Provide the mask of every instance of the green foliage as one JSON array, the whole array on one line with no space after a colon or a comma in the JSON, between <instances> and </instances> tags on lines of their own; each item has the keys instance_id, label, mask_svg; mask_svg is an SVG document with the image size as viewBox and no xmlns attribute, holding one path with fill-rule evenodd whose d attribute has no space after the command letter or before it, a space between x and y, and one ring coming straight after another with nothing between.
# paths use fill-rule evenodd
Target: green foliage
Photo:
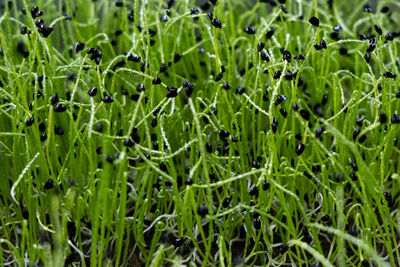
<instances>
[{"instance_id":1,"label":"green foliage","mask_svg":"<svg viewBox=\"0 0 400 267\"><path fill-rule=\"evenodd\" d=\"M106 0L36 1L37 8L28 0L0 4L0 244L0 265L79 266L240 266L311 265L318 262L327 266L399 265L399 147L400 99L399 78L399 2L388 0L369 5L364 1L255 1L219 0L207 7L193 0L157 1L110 1Z\"/></svg>"}]
</instances>

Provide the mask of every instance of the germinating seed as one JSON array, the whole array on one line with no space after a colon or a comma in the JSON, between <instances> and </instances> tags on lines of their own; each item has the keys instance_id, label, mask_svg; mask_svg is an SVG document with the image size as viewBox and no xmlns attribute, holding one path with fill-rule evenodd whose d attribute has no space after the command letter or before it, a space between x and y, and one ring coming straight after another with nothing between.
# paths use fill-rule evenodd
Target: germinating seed
<instances>
[{"instance_id":1,"label":"germinating seed","mask_svg":"<svg viewBox=\"0 0 400 267\"><path fill-rule=\"evenodd\" d=\"M253 221L253 225L255 229L256 230L260 230L261 226L261 223L260 218L254 218Z\"/></svg>"},{"instance_id":2,"label":"germinating seed","mask_svg":"<svg viewBox=\"0 0 400 267\"><path fill-rule=\"evenodd\" d=\"M198 207L197 212L198 214L203 217L208 214L209 210L208 212L208 207L204 204L202 204Z\"/></svg>"},{"instance_id":3,"label":"germinating seed","mask_svg":"<svg viewBox=\"0 0 400 267\"><path fill-rule=\"evenodd\" d=\"M212 145L210 143L206 143L206 145L205 146L208 153L212 153L213 149L212 150Z\"/></svg>"},{"instance_id":4,"label":"germinating seed","mask_svg":"<svg viewBox=\"0 0 400 267\"><path fill-rule=\"evenodd\" d=\"M316 17L311 17L309 20L310 24L316 27L319 27L319 23L320 23L318 18Z\"/></svg>"},{"instance_id":5,"label":"germinating seed","mask_svg":"<svg viewBox=\"0 0 400 267\"><path fill-rule=\"evenodd\" d=\"M264 42L260 42L259 44L258 42L257 49L260 53L264 48L265 46L265 43Z\"/></svg>"},{"instance_id":6,"label":"germinating seed","mask_svg":"<svg viewBox=\"0 0 400 267\"><path fill-rule=\"evenodd\" d=\"M173 98L178 96L178 89L174 87L167 87L168 91L166 95L167 98Z\"/></svg>"},{"instance_id":7,"label":"germinating seed","mask_svg":"<svg viewBox=\"0 0 400 267\"><path fill-rule=\"evenodd\" d=\"M176 247L180 247L184 244L185 240L184 238L176 238L174 241L174 246Z\"/></svg>"},{"instance_id":8,"label":"germinating seed","mask_svg":"<svg viewBox=\"0 0 400 267\"><path fill-rule=\"evenodd\" d=\"M333 27L333 30L337 32L341 31L342 29L343 28L339 25L337 25Z\"/></svg>"},{"instance_id":9,"label":"germinating seed","mask_svg":"<svg viewBox=\"0 0 400 267\"><path fill-rule=\"evenodd\" d=\"M236 94L241 95L244 93L245 93L245 88L241 87L237 87L239 88L236 88Z\"/></svg>"},{"instance_id":10,"label":"germinating seed","mask_svg":"<svg viewBox=\"0 0 400 267\"><path fill-rule=\"evenodd\" d=\"M368 63L370 63L371 59L371 57L370 53L366 53L364 56L365 61Z\"/></svg>"},{"instance_id":11,"label":"germinating seed","mask_svg":"<svg viewBox=\"0 0 400 267\"><path fill-rule=\"evenodd\" d=\"M104 96L103 99L102 99L104 103L110 103L114 102L114 98L111 96L105 93L104 92Z\"/></svg>"},{"instance_id":12,"label":"germinating seed","mask_svg":"<svg viewBox=\"0 0 400 267\"><path fill-rule=\"evenodd\" d=\"M46 127L45 123L41 122L39 125L39 131L43 133L46 129Z\"/></svg>"},{"instance_id":13,"label":"germinating seed","mask_svg":"<svg viewBox=\"0 0 400 267\"><path fill-rule=\"evenodd\" d=\"M387 115L385 113L381 113L379 117L380 123L382 124L386 124L387 122Z\"/></svg>"},{"instance_id":14,"label":"germinating seed","mask_svg":"<svg viewBox=\"0 0 400 267\"><path fill-rule=\"evenodd\" d=\"M210 2L214 5L216 5L218 0L210 0Z\"/></svg>"},{"instance_id":15,"label":"germinating seed","mask_svg":"<svg viewBox=\"0 0 400 267\"><path fill-rule=\"evenodd\" d=\"M376 24L374 26L375 31L380 35L382 35L382 30L380 26Z\"/></svg>"},{"instance_id":16,"label":"germinating seed","mask_svg":"<svg viewBox=\"0 0 400 267\"><path fill-rule=\"evenodd\" d=\"M164 15L161 15L160 20L162 22L166 22L170 19L169 18L166 14L162 14Z\"/></svg>"},{"instance_id":17,"label":"germinating seed","mask_svg":"<svg viewBox=\"0 0 400 267\"><path fill-rule=\"evenodd\" d=\"M163 162L162 161L159 165L159 167L162 171L167 172L168 172L166 164Z\"/></svg>"},{"instance_id":18,"label":"germinating seed","mask_svg":"<svg viewBox=\"0 0 400 267\"><path fill-rule=\"evenodd\" d=\"M357 129L353 131L353 140L357 140L356 139L360 133L361 131L362 130Z\"/></svg>"},{"instance_id":19,"label":"germinating seed","mask_svg":"<svg viewBox=\"0 0 400 267\"><path fill-rule=\"evenodd\" d=\"M393 41L394 38L397 37L397 33L389 33L385 34L384 38L388 41Z\"/></svg>"},{"instance_id":20,"label":"germinating seed","mask_svg":"<svg viewBox=\"0 0 400 267\"><path fill-rule=\"evenodd\" d=\"M266 53L262 51L260 54L261 61L262 60L268 62L270 61L270 59L268 55Z\"/></svg>"},{"instance_id":21,"label":"germinating seed","mask_svg":"<svg viewBox=\"0 0 400 267\"><path fill-rule=\"evenodd\" d=\"M383 194L386 201L389 207L393 207L394 203L392 196L393 195L389 192L384 192Z\"/></svg>"},{"instance_id":22,"label":"germinating seed","mask_svg":"<svg viewBox=\"0 0 400 267\"><path fill-rule=\"evenodd\" d=\"M304 144L300 144L296 146L296 153L297 155L301 155L303 152L305 148L305 145Z\"/></svg>"},{"instance_id":23,"label":"germinating seed","mask_svg":"<svg viewBox=\"0 0 400 267\"><path fill-rule=\"evenodd\" d=\"M57 104L54 106L54 111L57 112L63 112L67 110L65 109L67 109L65 105L61 103Z\"/></svg>"},{"instance_id":24,"label":"germinating seed","mask_svg":"<svg viewBox=\"0 0 400 267\"><path fill-rule=\"evenodd\" d=\"M75 52L77 53L81 51L85 48L85 44L80 42L76 42L78 43L75 43L74 48Z\"/></svg>"},{"instance_id":25,"label":"germinating seed","mask_svg":"<svg viewBox=\"0 0 400 267\"><path fill-rule=\"evenodd\" d=\"M228 197L226 198L222 201L222 204L221 204L223 208L227 208L229 205L231 201L231 198Z\"/></svg>"},{"instance_id":26,"label":"germinating seed","mask_svg":"<svg viewBox=\"0 0 400 267\"><path fill-rule=\"evenodd\" d=\"M274 117L273 119L272 117L272 122L271 126L273 133L276 133L278 125L278 120Z\"/></svg>"},{"instance_id":27,"label":"germinating seed","mask_svg":"<svg viewBox=\"0 0 400 267\"><path fill-rule=\"evenodd\" d=\"M156 85L161 84L161 79L159 77L155 77L152 82L153 85Z\"/></svg>"},{"instance_id":28,"label":"germinating seed","mask_svg":"<svg viewBox=\"0 0 400 267\"><path fill-rule=\"evenodd\" d=\"M244 28L244 32L251 35L255 34L255 29L253 25L252 25L248 27L246 27Z\"/></svg>"},{"instance_id":29,"label":"germinating seed","mask_svg":"<svg viewBox=\"0 0 400 267\"><path fill-rule=\"evenodd\" d=\"M228 131L224 130L219 130L218 133L221 139L225 139L229 137L230 133Z\"/></svg>"},{"instance_id":30,"label":"germinating seed","mask_svg":"<svg viewBox=\"0 0 400 267\"><path fill-rule=\"evenodd\" d=\"M282 116L285 118L287 117L287 112L285 108L280 108L279 110Z\"/></svg>"},{"instance_id":31,"label":"germinating seed","mask_svg":"<svg viewBox=\"0 0 400 267\"><path fill-rule=\"evenodd\" d=\"M271 29L266 32L266 37L267 39L271 39L275 32L275 29Z\"/></svg>"},{"instance_id":32,"label":"germinating seed","mask_svg":"<svg viewBox=\"0 0 400 267\"><path fill-rule=\"evenodd\" d=\"M285 79L289 81L292 80L293 76L293 74L290 70L286 70L288 71L285 71L284 75Z\"/></svg>"},{"instance_id":33,"label":"germinating seed","mask_svg":"<svg viewBox=\"0 0 400 267\"><path fill-rule=\"evenodd\" d=\"M125 147L126 146L129 147L133 147L134 145L134 141L130 138L126 138L123 143Z\"/></svg>"},{"instance_id":34,"label":"germinating seed","mask_svg":"<svg viewBox=\"0 0 400 267\"><path fill-rule=\"evenodd\" d=\"M54 187L54 181L52 179L48 179L45 183L44 185L44 189L46 190L53 189Z\"/></svg>"},{"instance_id":35,"label":"germinating seed","mask_svg":"<svg viewBox=\"0 0 400 267\"><path fill-rule=\"evenodd\" d=\"M328 93L325 93L323 96L321 103L321 105L325 106L323 105L327 104L328 100Z\"/></svg>"},{"instance_id":36,"label":"germinating seed","mask_svg":"<svg viewBox=\"0 0 400 267\"><path fill-rule=\"evenodd\" d=\"M380 11L383 13L388 13L390 10L388 6L383 6Z\"/></svg>"},{"instance_id":37,"label":"germinating seed","mask_svg":"<svg viewBox=\"0 0 400 267\"><path fill-rule=\"evenodd\" d=\"M33 19L34 19L43 15L43 12L40 11L38 6L33 6L31 9L31 15Z\"/></svg>"},{"instance_id":38,"label":"germinating seed","mask_svg":"<svg viewBox=\"0 0 400 267\"><path fill-rule=\"evenodd\" d=\"M327 49L327 44L325 40L323 38L320 43L321 48L326 49Z\"/></svg>"},{"instance_id":39,"label":"germinating seed","mask_svg":"<svg viewBox=\"0 0 400 267\"><path fill-rule=\"evenodd\" d=\"M95 131L100 133L103 132L103 125L100 123L96 123L95 126Z\"/></svg>"},{"instance_id":40,"label":"germinating seed","mask_svg":"<svg viewBox=\"0 0 400 267\"><path fill-rule=\"evenodd\" d=\"M396 113L392 115L391 119L391 123L394 124L400 123L400 115L399 115Z\"/></svg>"},{"instance_id":41,"label":"germinating seed","mask_svg":"<svg viewBox=\"0 0 400 267\"><path fill-rule=\"evenodd\" d=\"M285 50L284 50L282 54L283 55L283 59L289 62L291 62L291 53L289 51Z\"/></svg>"},{"instance_id":42,"label":"germinating seed","mask_svg":"<svg viewBox=\"0 0 400 267\"><path fill-rule=\"evenodd\" d=\"M298 55L293 58L296 60L305 60L305 56L301 54Z\"/></svg>"},{"instance_id":43,"label":"germinating seed","mask_svg":"<svg viewBox=\"0 0 400 267\"><path fill-rule=\"evenodd\" d=\"M392 72L385 72L383 75L384 77L394 79L398 76Z\"/></svg>"},{"instance_id":44,"label":"germinating seed","mask_svg":"<svg viewBox=\"0 0 400 267\"><path fill-rule=\"evenodd\" d=\"M139 56L130 54L127 59L128 59L128 61L136 62L137 63L141 61L141 57Z\"/></svg>"},{"instance_id":45,"label":"germinating seed","mask_svg":"<svg viewBox=\"0 0 400 267\"><path fill-rule=\"evenodd\" d=\"M97 93L98 89L95 87L91 88L88 92L89 96L94 97Z\"/></svg>"},{"instance_id":46,"label":"germinating seed","mask_svg":"<svg viewBox=\"0 0 400 267\"><path fill-rule=\"evenodd\" d=\"M300 114L305 120L309 120L310 118L310 113L306 110L302 109L301 111L300 109Z\"/></svg>"},{"instance_id":47,"label":"germinating seed","mask_svg":"<svg viewBox=\"0 0 400 267\"><path fill-rule=\"evenodd\" d=\"M47 139L47 135L44 133L43 132L40 136L40 141L43 142Z\"/></svg>"},{"instance_id":48,"label":"germinating seed","mask_svg":"<svg viewBox=\"0 0 400 267\"><path fill-rule=\"evenodd\" d=\"M33 117L29 117L26 121L25 123L27 127L28 125L28 127L32 125L33 125L34 122L34 118Z\"/></svg>"},{"instance_id":49,"label":"germinating seed","mask_svg":"<svg viewBox=\"0 0 400 267\"><path fill-rule=\"evenodd\" d=\"M257 161L253 161L252 165L253 167L254 168L259 169L260 167L260 163Z\"/></svg>"},{"instance_id":50,"label":"germinating seed","mask_svg":"<svg viewBox=\"0 0 400 267\"><path fill-rule=\"evenodd\" d=\"M316 133L315 134L317 138L323 137L322 136L323 132L324 134L325 128L323 127L319 127L316 129Z\"/></svg>"},{"instance_id":51,"label":"germinating seed","mask_svg":"<svg viewBox=\"0 0 400 267\"><path fill-rule=\"evenodd\" d=\"M222 23L219 18L212 18L211 23L215 28L220 28L221 30L222 26Z\"/></svg>"},{"instance_id":52,"label":"germinating seed","mask_svg":"<svg viewBox=\"0 0 400 267\"><path fill-rule=\"evenodd\" d=\"M121 67L125 66L126 63L124 59L119 60L117 63L116 61L115 67Z\"/></svg>"},{"instance_id":53,"label":"germinating seed","mask_svg":"<svg viewBox=\"0 0 400 267\"><path fill-rule=\"evenodd\" d=\"M371 53L375 50L376 46L375 44L370 44L367 49L366 52L367 53Z\"/></svg>"},{"instance_id":54,"label":"germinating seed","mask_svg":"<svg viewBox=\"0 0 400 267\"><path fill-rule=\"evenodd\" d=\"M314 105L313 109L314 113L320 117L323 117L324 115L320 104L318 103Z\"/></svg>"},{"instance_id":55,"label":"germinating seed","mask_svg":"<svg viewBox=\"0 0 400 267\"><path fill-rule=\"evenodd\" d=\"M25 26L21 27L20 32L23 36L24 35L27 33L27 28L28 27Z\"/></svg>"},{"instance_id":56,"label":"germinating seed","mask_svg":"<svg viewBox=\"0 0 400 267\"><path fill-rule=\"evenodd\" d=\"M176 53L174 56L174 63L176 63L182 58L182 54L180 53Z\"/></svg>"},{"instance_id":57,"label":"germinating seed","mask_svg":"<svg viewBox=\"0 0 400 267\"><path fill-rule=\"evenodd\" d=\"M282 71L279 70L275 72L273 78L275 79L279 79L281 76L282 75Z\"/></svg>"},{"instance_id":58,"label":"germinating seed","mask_svg":"<svg viewBox=\"0 0 400 267\"><path fill-rule=\"evenodd\" d=\"M222 89L228 90L232 87L231 86L229 83L225 82L224 82L222 86L224 88Z\"/></svg>"},{"instance_id":59,"label":"germinating seed","mask_svg":"<svg viewBox=\"0 0 400 267\"><path fill-rule=\"evenodd\" d=\"M60 127L56 127L55 125L54 130L54 131L56 135L61 135L59 136L64 135L64 130Z\"/></svg>"},{"instance_id":60,"label":"germinating seed","mask_svg":"<svg viewBox=\"0 0 400 267\"><path fill-rule=\"evenodd\" d=\"M314 47L316 50L321 50L322 48L322 46L320 44L316 43L315 42Z\"/></svg>"},{"instance_id":61,"label":"germinating seed","mask_svg":"<svg viewBox=\"0 0 400 267\"><path fill-rule=\"evenodd\" d=\"M354 162L350 162L349 164L352 168L354 171L354 172L358 171L358 167L356 163Z\"/></svg>"},{"instance_id":62,"label":"germinating seed","mask_svg":"<svg viewBox=\"0 0 400 267\"><path fill-rule=\"evenodd\" d=\"M372 13L373 12L370 4L368 3L364 5L363 10L364 12L368 13Z\"/></svg>"},{"instance_id":63,"label":"germinating seed","mask_svg":"<svg viewBox=\"0 0 400 267\"><path fill-rule=\"evenodd\" d=\"M258 188L256 188L258 187L254 185L250 188L249 193L249 195L252 196L258 196L259 192Z\"/></svg>"},{"instance_id":64,"label":"germinating seed","mask_svg":"<svg viewBox=\"0 0 400 267\"><path fill-rule=\"evenodd\" d=\"M270 188L270 185L269 180L265 180L264 182L263 180L262 187L265 192L266 191Z\"/></svg>"}]
</instances>

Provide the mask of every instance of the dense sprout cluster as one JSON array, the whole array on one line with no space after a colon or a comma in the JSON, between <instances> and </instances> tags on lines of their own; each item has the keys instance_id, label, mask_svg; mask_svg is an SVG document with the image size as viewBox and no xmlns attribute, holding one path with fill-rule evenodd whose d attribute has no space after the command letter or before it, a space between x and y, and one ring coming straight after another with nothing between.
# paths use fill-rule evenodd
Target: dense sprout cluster
<instances>
[{"instance_id":1,"label":"dense sprout cluster","mask_svg":"<svg viewBox=\"0 0 400 267\"><path fill-rule=\"evenodd\" d=\"M318 0L310 1L276 0L144 1L73 0L63 1L39 1L37 6L27 1L0 3L0 189L0 265L59 266L73 264L124 266L278 266L283 265L396 266L400 264L399 164L400 110L399 66L400 20L398 3L394 0L376 3Z\"/></svg>"}]
</instances>

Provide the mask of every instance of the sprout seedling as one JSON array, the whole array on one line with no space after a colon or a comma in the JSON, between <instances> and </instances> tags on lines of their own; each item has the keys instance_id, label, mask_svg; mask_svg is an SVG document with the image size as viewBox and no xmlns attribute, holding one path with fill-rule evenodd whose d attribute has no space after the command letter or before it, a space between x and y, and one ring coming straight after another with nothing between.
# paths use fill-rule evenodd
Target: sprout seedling
<instances>
[{"instance_id":1,"label":"sprout seedling","mask_svg":"<svg viewBox=\"0 0 400 267\"><path fill-rule=\"evenodd\" d=\"M176 1L75 0L71 1L4 1L0 5L0 165L4 177L0 177L0 234L0 265L64 266L97 265L114 266L235 266L280 266L349 265L398 266L398 197L400 100L399 65L399 21L397 0L363 1L226 0Z\"/></svg>"}]
</instances>

